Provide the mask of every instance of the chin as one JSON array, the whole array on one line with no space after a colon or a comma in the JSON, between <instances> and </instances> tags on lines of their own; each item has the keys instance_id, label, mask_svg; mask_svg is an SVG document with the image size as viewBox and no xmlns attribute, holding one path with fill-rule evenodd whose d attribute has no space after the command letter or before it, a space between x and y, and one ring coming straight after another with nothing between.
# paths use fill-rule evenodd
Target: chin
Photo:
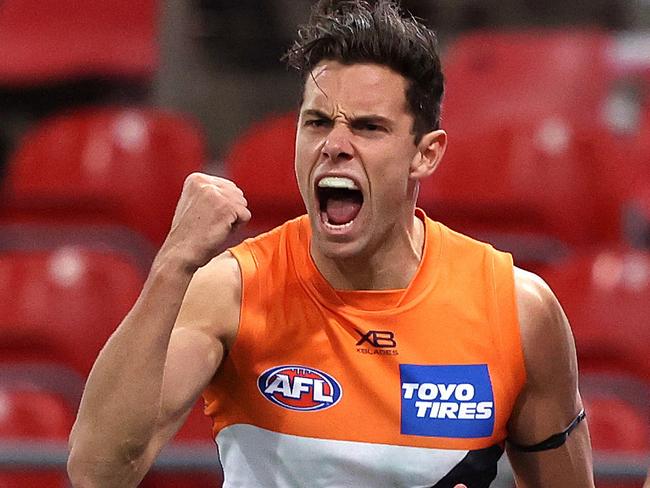
<instances>
[{"instance_id":1,"label":"chin","mask_svg":"<svg viewBox=\"0 0 650 488\"><path fill-rule=\"evenodd\" d=\"M335 260L346 260L363 257L367 248L367 243L360 239L348 240L335 240L327 236L319 235L316 230L312 235L312 243L313 251L317 252L322 256L328 259Z\"/></svg>"}]
</instances>

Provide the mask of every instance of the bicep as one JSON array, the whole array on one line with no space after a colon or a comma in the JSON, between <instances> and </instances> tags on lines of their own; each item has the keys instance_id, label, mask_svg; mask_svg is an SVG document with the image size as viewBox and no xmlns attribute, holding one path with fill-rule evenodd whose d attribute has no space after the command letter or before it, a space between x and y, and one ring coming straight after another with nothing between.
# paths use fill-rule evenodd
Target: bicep
<instances>
[{"instance_id":1,"label":"bicep","mask_svg":"<svg viewBox=\"0 0 650 488\"><path fill-rule=\"evenodd\" d=\"M578 388L578 376L575 346L568 322L554 295L544 282L530 273L519 272L517 284L517 297L522 340L526 365L527 379L524 389L518 398L509 423L509 438L518 444L528 446L537 444L566 429L582 409L582 402ZM536 487L561 486L581 488L593 486L591 470L591 451L587 425L583 420L571 433L564 444L557 448L536 452L521 452L509 444L507 452L520 487Z\"/></svg>"},{"instance_id":2,"label":"bicep","mask_svg":"<svg viewBox=\"0 0 650 488\"><path fill-rule=\"evenodd\" d=\"M164 370L160 410L158 418L156 433L150 444L147 457L152 460L183 424L202 392L213 378L223 359L226 348L234 339L238 327L241 292L239 268L235 259L228 253L224 253L196 273L188 290L170 338Z\"/></svg>"},{"instance_id":3,"label":"bicep","mask_svg":"<svg viewBox=\"0 0 650 488\"><path fill-rule=\"evenodd\" d=\"M165 367L163 382L161 403L156 432L147 450L148 462L152 462L166 443L171 439L184 423L197 400L214 375L220 364L224 353L224 348L222 342L202 330L182 327L174 330L171 337ZM206 440L210 433L206 431Z\"/></svg>"}]
</instances>

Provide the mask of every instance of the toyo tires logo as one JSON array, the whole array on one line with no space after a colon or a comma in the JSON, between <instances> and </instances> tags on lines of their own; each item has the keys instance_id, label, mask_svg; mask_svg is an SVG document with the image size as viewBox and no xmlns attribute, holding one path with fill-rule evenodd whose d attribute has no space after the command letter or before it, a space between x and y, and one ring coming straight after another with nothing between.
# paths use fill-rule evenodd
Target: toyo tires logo
<instances>
[{"instance_id":1,"label":"toyo tires logo","mask_svg":"<svg viewBox=\"0 0 650 488\"><path fill-rule=\"evenodd\" d=\"M270 401L284 408L297 411L313 411L326 409L334 405L341 399L342 391L340 384L330 375L316 369L298 365L284 365L268 369L259 376L257 383L260 393Z\"/></svg>"},{"instance_id":2,"label":"toyo tires logo","mask_svg":"<svg viewBox=\"0 0 650 488\"><path fill-rule=\"evenodd\" d=\"M494 395L489 370L487 364L451 365L428 365L400 364L401 394L401 433L411 435L456 438L475 438L491 436L494 430L495 414Z\"/></svg>"}]
</instances>

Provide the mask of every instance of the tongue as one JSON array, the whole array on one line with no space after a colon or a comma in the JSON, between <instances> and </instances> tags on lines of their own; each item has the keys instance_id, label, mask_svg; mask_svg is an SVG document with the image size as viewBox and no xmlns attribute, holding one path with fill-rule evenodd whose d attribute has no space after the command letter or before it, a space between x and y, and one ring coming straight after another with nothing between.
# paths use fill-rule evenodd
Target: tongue
<instances>
[{"instance_id":1,"label":"tongue","mask_svg":"<svg viewBox=\"0 0 650 488\"><path fill-rule=\"evenodd\" d=\"M342 225L352 221L358 214L362 205L357 199L351 198L328 198L326 204L326 211L328 222L334 225Z\"/></svg>"}]
</instances>

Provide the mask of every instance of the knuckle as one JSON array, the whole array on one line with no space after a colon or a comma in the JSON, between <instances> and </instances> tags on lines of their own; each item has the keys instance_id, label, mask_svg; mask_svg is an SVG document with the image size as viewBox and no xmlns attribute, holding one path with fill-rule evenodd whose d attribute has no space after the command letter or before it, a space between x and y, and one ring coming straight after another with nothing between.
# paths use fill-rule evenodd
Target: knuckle
<instances>
[{"instance_id":1,"label":"knuckle","mask_svg":"<svg viewBox=\"0 0 650 488\"><path fill-rule=\"evenodd\" d=\"M188 175L185 180L185 184L194 184L198 183L202 180L203 180L204 175L202 173L198 172L193 172Z\"/></svg>"},{"instance_id":2,"label":"knuckle","mask_svg":"<svg viewBox=\"0 0 650 488\"><path fill-rule=\"evenodd\" d=\"M217 176L211 176L211 182L216 185L221 186L227 186L227 185L229 181L225 178Z\"/></svg>"},{"instance_id":3,"label":"knuckle","mask_svg":"<svg viewBox=\"0 0 650 488\"><path fill-rule=\"evenodd\" d=\"M216 177L218 180L220 186L231 191L237 192L241 192L241 189L231 180L224 178L220 177Z\"/></svg>"},{"instance_id":4,"label":"knuckle","mask_svg":"<svg viewBox=\"0 0 650 488\"><path fill-rule=\"evenodd\" d=\"M216 186L212 184L208 184L202 183L198 189L199 194L200 198L204 199L210 202L214 202L219 200L223 198L223 194L221 190Z\"/></svg>"}]
</instances>

